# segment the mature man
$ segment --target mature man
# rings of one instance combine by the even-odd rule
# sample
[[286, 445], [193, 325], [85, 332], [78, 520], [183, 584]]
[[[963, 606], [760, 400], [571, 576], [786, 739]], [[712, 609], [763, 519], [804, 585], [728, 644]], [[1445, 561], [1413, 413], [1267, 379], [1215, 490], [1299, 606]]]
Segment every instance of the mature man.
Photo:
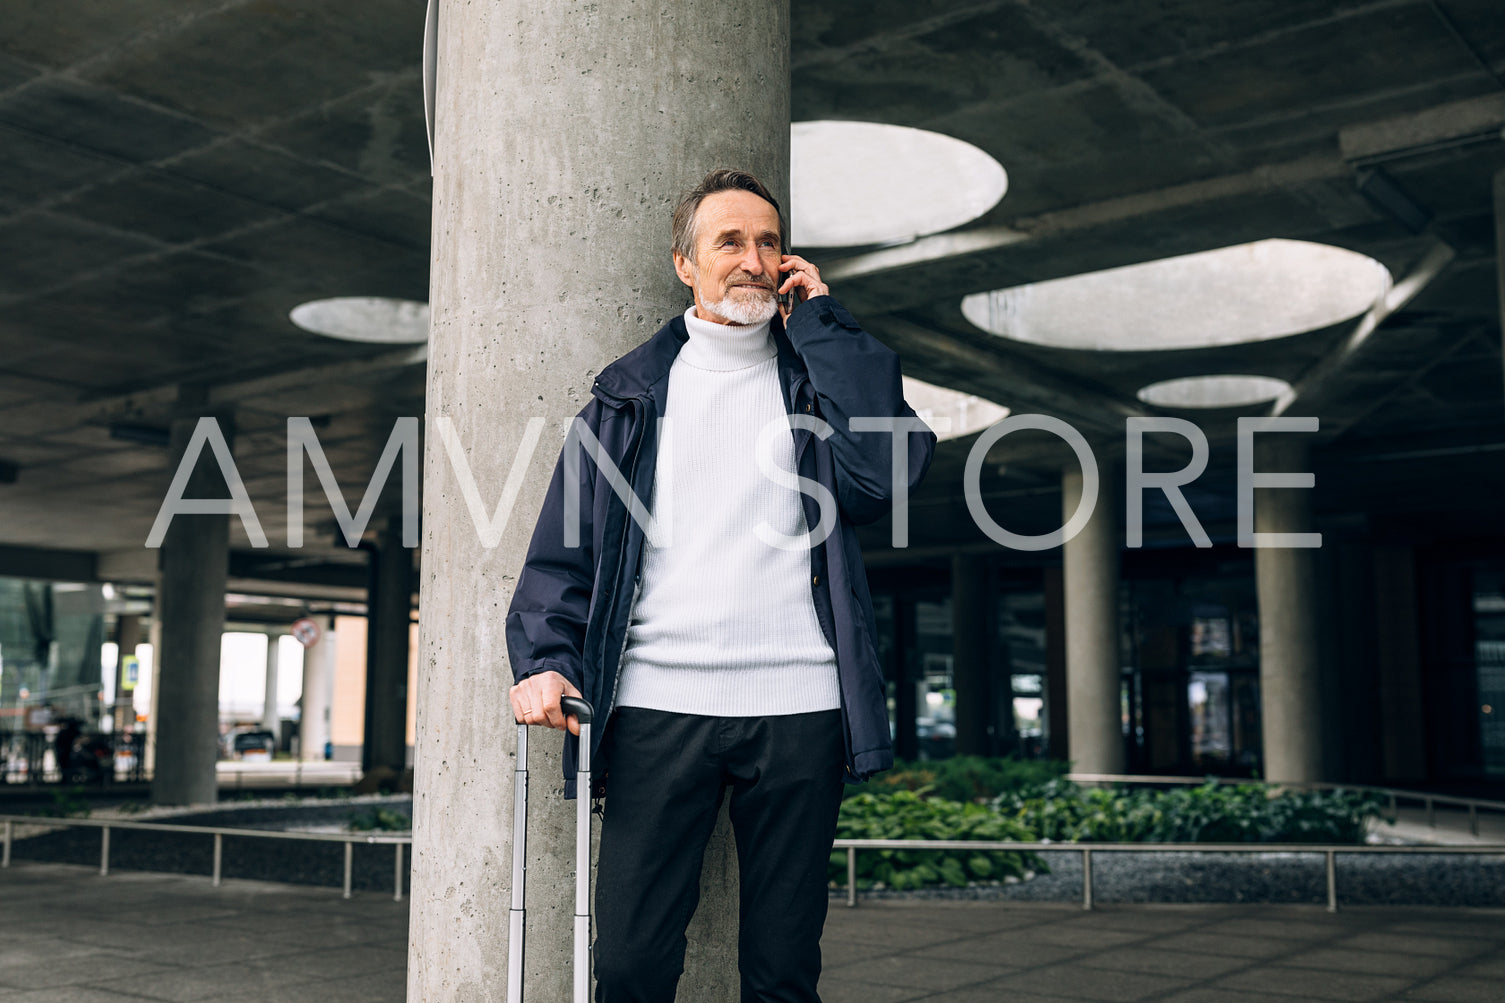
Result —
[[[578, 420], [576, 444], [599, 442], [594, 477], [579, 472], [581, 450], [568, 444], [554, 474], [507, 619], [507, 640], [516, 682], [510, 697], [518, 721], [579, 731], [560, 709], [560, 695], [582, 695], [594, 705], [605, 796], [598, 869], [594, 963], [599, 1003], [671, 1003], [683, 967], [686, 927], [697, 904], [702, 855], [727, 788], [738, 858], [741, 912], [739, 959], [743, 1001], [818, 1001], [819, 941], [828, 903], [826, 871], [843, 781], [855, 782], [893, 764], [884, 689], [873, 641], [871, 605], [853, 526], [882, 516], [891, 506], [896, 458], [907, 462], [908, 490], [928, 468], [935, 441], [902, 398], [899, 360], [830, 297], [815, 265], [783, 252], [785, 231], [776, 200], [754, 176], [718, 169], [687, 194], [674, 213], [672, 259], [679, 278], [693, 290], [694, 306], [602, 372]], [[899, 419], [885, 431], [853, 431], [852, 418]], [[566, 795], [573, 796], [574, 755], [566, 746]]]

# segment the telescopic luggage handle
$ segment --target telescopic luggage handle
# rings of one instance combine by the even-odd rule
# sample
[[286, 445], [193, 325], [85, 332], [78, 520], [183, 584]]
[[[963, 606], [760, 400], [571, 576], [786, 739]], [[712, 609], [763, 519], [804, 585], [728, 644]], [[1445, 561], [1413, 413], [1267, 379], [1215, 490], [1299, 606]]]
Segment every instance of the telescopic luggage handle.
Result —
[[[565, 715], [576, 717], [580, 725], [577, 777], [576, 896], [574, 919], [574, 1003], [588, 1003], [590, 975], [589, 958], [590, 793], [591, 787], [590, 738], [593, 710], [589, 702], [577, 697], [563, 696], [560, 702]], [[514, 785], [513, 869], [508, 962], [508, 1003], [522, 1003], [522, 975], [524, 952], [527, 790], [528, 784], [527, 755], [527, 725], [518, 722], [517, 754]]]
[[585, 738], [584, 727], [592, 722], [593, 712], [592, 704], [582, 698], [565, 695], [560, 700], [562, 710], [568, 716], [576, 716], [582, 726], [581, 738]]

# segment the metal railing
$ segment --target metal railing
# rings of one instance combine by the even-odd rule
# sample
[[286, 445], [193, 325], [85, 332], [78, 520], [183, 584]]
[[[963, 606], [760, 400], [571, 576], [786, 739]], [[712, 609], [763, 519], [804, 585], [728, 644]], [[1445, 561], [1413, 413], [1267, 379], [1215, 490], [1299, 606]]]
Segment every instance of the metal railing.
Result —
[[313, 833], [114, 820], [51, 818], [32, 816], [0, 815], [3, 831], [0, 841], [0, 868], [10, 867], [15, 824], [49, 828], [97, 828], [101, 829], [100, 876], [108, 876], [110, 867], [110, 835], [114, 829], [209, 835], [213, 837], [213, 857], [212, 884], [217, 887], [221, 884], [224, 837], [275, 839], [344, 843], [343, 897], [348, 900], [352, 895], [353, 848], [356, 843], [394, 846], [394, 901], [401, 901], [403, 893], [403, 869], [404, 847], [411, 845], [412, 835], [380, 835], [360, 833]]
[[[1082, 854], [1082, 908], [1093, 909], [1092, 855], [1099, 852], [1266, 853], [1323, 854], [1325, 859], [1328, 912], [1338, 909], [1336, 858], [1338, 854], [1505, 854], [1505, 843], [1461, 846], [1375, 846], [1344, 844], [1278, 843], [1067, 843], [961, 840], [837, 839], [832, 848], [847, 853], [847, 906], [857, 906], [856, 855], [859, 850], [900, 850], [923, 851], [973, 850], [1004, 852], [1073, 852]], [[357, 843], [394, 846], [394, 901], [401, 901], [403, 888], [403, 847], [412, 845], [412, 835], [387, 835], [295, 832], [96, 819], [73, 819], [2, 815], [4, 843], [0, 843], [0, 868], [9, 868], [15, 823], [48, 828], [101, 828], [100, 875], [109, 874], [110, 834], [112, 829], [138, 830], [211, 835], [214, 840], [212, 882], [220, 886], [224, 836], [344, 843], [343, 898], [351, 898], [353, 846]], [[1425, 801], [1434, 826], [1435, 803], [1454, 803], [1469, 807], [1473, 832], [1477, 836], [1477, 812], [1480, 808], [1505, 812], [1505, 803], [1375, 787], [1324, 783], [1286, 784], [1280, 786], [1373, 791], [1390, 796], [1392, 815], [1399, 799]], [[1202, 784], [1207, 778], [1091, 774], [1067, 774], [1067, 779], [1079, 782]]]
[[[1263, 786], [1319, 790], [1343, 790], [1381, 794], [1388, 799], [1390, 820], [1395, 822], [1400, 802], [1420, 802], [1424, 806], [1429, 827], [1436, 829], [1436, 805], [1455, 805], [1467, 809], [1470, 831], [1473, 836], [1478, 837], [1478, 819], [1480, 810], [1498, 812], [1505, 818], [1505, 801], [1473, 798], [1368, 785], [1327, 782], [1271, 781], [1213, 777], [1223, 784], [1258, 784]], [[1153, 785], [1199, 785], [1207, 782], [1208, 777], [1067, 773], [1063, 778], [1079, 783], [1115, 783]]]
[[1328, 912], [1335, 912], [1338, 907], [1336, 856], [1341, 853], [1469, 854], [1476, 853], [1505, 854], [1505, 844], [1458, 846], [1373, 846], [1312, 844], [1240, 843], [1079, 843], [957, 840], [837, 839], [832, 849], [845, 850], [847, 867], [847, 907], [857, 906], [856, 855], [858, 850], [913, 850], [924, 851], [977, 850], [1010, 852], [1031, 851], [1074, 852], [1082, 854], [1082, 907], [1088, 910], [1093, 909], [1092, 854], [1100, 852], [1287, 853], [1325, 854]]

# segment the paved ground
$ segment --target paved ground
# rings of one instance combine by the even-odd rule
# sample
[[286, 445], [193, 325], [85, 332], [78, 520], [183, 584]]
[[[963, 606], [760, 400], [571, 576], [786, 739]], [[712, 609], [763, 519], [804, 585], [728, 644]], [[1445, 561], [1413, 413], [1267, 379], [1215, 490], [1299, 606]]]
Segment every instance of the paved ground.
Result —
[[386, 896], [365, 893], [346, 902], [338, 890], [248, 881], [228, 881], [217, 889], [204, 877], [118, 871], [102, 879], [95, 870], [78, 866], [15, 861], [0, 873], [0, 1003], [100, 1003], [129, 1000], [218, 1001], [225, 1003], [346, 1003], [402, 1000], [405, 982], [407, 907]]
[[[848, 909], [833, 903], [825, 939], [826, 970], [821, 989], [825, 1003], [1172, 1000], [1241, 1003], [1256, 1001], [1412, 999], [1456, 1003], [1505, 1000], [1505, 909], [1362, 907], [1333, 914], [1305, 906], [1118, 906], [1085, 913], [1079, 907], [1039, 903], [883, 902]], [[0, 874], [0, 1003], [103, 1003], [133, 1000], [236, 1003], [377, 1003], [403, 1000], [407, 906], [368, 892], [345, 902], [336, 890], [232, 880], [216, 890], [205, 878], [121, 871], [103, 879], [86, 867], [18, 862]]]
[[1505, 909], [1367, 907], [1330, 914], [1318, 906], [1120, 905], [1086, 913], [1078, 907], [1038, 903], [889, 903], [852, 910], [833, 908], [824, 942], [826, 966], [821, 989], [825, 1003], [891, 1003], [921, 999], [935, 1003], [1000, 1003], [1004, 1001], [1161, 1000], [1241, 1003], [1245, 1001], [1358, 1000], [1500, 1001], [1505, 998]]

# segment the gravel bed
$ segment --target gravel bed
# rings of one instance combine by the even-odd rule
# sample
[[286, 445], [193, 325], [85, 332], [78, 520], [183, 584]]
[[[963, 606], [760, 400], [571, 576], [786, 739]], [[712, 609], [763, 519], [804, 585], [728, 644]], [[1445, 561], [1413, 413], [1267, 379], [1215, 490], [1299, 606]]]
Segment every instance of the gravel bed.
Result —
[[[1326, 904], [1326, 863], [1321, 853], [1221, 853], [1101, 851], [1093, 853], [1093, 896], [1095, 903], [1271, 903]], [[1505, 856], [1474, 854], [1344, 854], [1340, 850], [1335, 864], [1339, 905], [1505, 906]], [[859, 892], [859, 898], [962, 899], [1080, 902], [1082, 894], [1082, 858], [1079, 850], [1039, 851], [1052, 871], [1018, 883], [903, 892], [876, 890]], [[832, 888], [832, 897], [845, 900], [845, 888]]]
[[352, 815], [369, 813], [376, 808], [392, 810], [411, 817], [412, 799], [410, 795], [372, 795], [337, 799], [291, 802], [280, 800], [269, 800], [229, 804], [213, 810], [177, 814], [160, 820], [183, 824], [287, 831], [297, 829], [327, 831], [332, 825], [335, 831], [345, 831]]
[[[333, 842], [279, 840], [226, 836], [223, 841], [222, 876], [232, 878], [339, 887], [343, 883], [344, 846]], [[207, 811], [179, 812], [166, 816], [153, 812], [150, 821], [252, 829], [322, 831], [341, 827], [353, 814], [379, 806], [411, 815], [411, 795], [367, 797], [303, 803], [261, 802], [229, 806]], [[213, 839], [210, 835], [112, 829], [111, 836], [110, 869], [210, 875], [213, 869]], [[100, 830], [90, 827], [56, 830], [14, 841], [14, 859], [98, 866], [101, 841]], [[377, 846], [355, 843], [352, 858], [352, 889], [392, 893], [395, 849], [389, 845]], [[404, 888], [406, 894], [409, 856], [404, 848]], [[145, 814], [125, 817], [146, 821]]]

